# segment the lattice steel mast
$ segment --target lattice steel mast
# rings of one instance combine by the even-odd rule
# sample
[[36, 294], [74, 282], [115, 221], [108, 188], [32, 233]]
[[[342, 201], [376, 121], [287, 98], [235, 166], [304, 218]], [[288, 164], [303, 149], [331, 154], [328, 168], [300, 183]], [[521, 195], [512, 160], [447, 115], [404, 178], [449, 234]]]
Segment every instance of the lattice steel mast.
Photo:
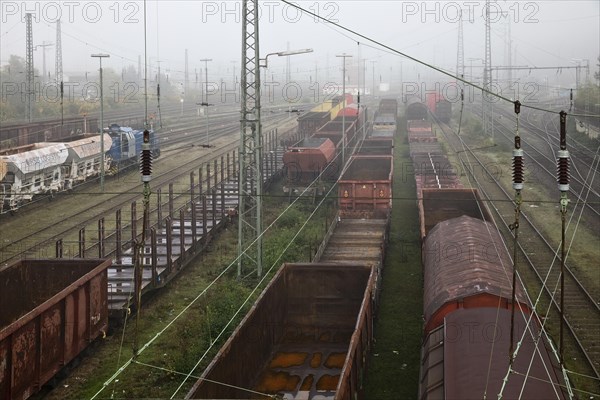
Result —
[[63, 81], [63, 68], [62, 51], [62, 47], [61, 22], [59, 18], [56, 22], [56, 38], [55, 61], [55, 75], [56, 83], [59, 84]]
[[239, 189], [238, 264], [238, 277], [242, 276], [244, 269], [249, 268], [256, 269], [259, 278], [262, 274], [262, 198], [262, 136], [260, 118], [259, 26], [258, 5], [258, 0], [244, 0], [242, 6], [242, 34], [243, 38], [242, 51], [241, 86], [241, 132], [239, 154]]
[[[485, 11], [485, 53], [484, 60], [483, 83], [483, 88], [489, 91], [493, 90], [492, 89], [491, 56], [491, 31], [490, 8], [490, 0], [486, 0]], [[493, 137], [493, 122], [491, 96], [483, 92], [482, 99], [483, 120], [484, 130], [484, 135]]]
[[464, 58], [464, 39], [462, 13], [462, 9], [459, 16], [458, 35], [457, 58], [457, 62], [456, 73], [458, 77], [464, 78], [465, 67]]
[[27, 12], [26, 17], [26, 88], [27, 110], [27, 116], [28, 122], [32, 122], [33, 112], [34, 81], [34, 71], [33, 52], [34, 48], [33, 44], [32, 23], [32, 14]]

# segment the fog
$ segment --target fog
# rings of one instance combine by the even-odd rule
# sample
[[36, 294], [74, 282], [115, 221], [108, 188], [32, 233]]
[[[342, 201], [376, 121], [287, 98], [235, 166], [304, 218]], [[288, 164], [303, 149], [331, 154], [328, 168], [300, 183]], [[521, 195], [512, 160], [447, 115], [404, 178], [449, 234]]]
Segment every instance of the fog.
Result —
[[[63, 65], [65, 76], [97, 73], [99, 59], [90, 57], [94, 53], [107, 53], [111, 57], [103, 60], [104, 65], [118, 72], [132, 64], [137, 70], [139, 56], [144, 57], [144, 1], [1, 1], [1, 42], [0, 61], [4, 66], [11, 55], [25, 56], [25, 12], [33, 13], [33, 45], [56, 42], [56, 20], [61, 16]], [[463, 9], [465, 67], [467, 75], [481, 76], [481, 66], [484, 55], [484, 1], [300, 1], [295, 4], [410, 56], [452, 72], [456, 70], [459, 9]], [[229, 79], [239, 75], [241, 54], [241, 1], [172, 1], [148, 0], [145, 5], [149, 77], [155, 76], [158, 65], [174, 81], [184, 81], [185, 50], [188, 50], [190, 83], [205, 65], [199, 61], [208, 57], [208, 80]], [[367, 81], [392, 82], [401, 80], [445, 79], [414, 62], [395, 55], [373, 43], [317, 19], [287, 4], [276, 1], [261, 1], [260, 56], [279, 51], [312, 48], [314, 53], [290, 57], [290, 78], [320, 82], [341, 80], [341, 59], [335, 56], [344, 52], [353, 56], [348, 62], [348, 70], [356, 70], [359, 50]], [[508, 65], [508, 23], [510, 19], [512, 66], [561, 66], [590, 65], [590, 77], [596, 69], [597, 58], [600, 54], [600, 1], [500, 1], [492, 3], [492, 65]], [[519, 71], [515, 76], [539, 75], [556, 84], [570, 85], [575, 83], [575, 69], [537, 71]], [[286, 58], [269, 57], [269, 73], [276, 81], [286, 78]], [[46, 75], [55, 76], [55, 46], [47, 46], [46, 51]], [[34, 53], [35, 68], [42, 72], [44, 48], [38, 47]], [[349, 72], [351, 82], [356, 78]]]

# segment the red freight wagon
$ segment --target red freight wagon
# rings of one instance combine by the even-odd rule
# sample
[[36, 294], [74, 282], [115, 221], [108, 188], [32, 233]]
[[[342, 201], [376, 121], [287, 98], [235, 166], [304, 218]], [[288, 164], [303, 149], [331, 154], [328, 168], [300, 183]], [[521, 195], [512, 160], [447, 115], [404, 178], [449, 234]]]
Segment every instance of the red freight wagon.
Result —
[[25, 399], [35, 393], [63, 367], [73, 359], [95, 339], [108, 330], [107, 269], [111, 264], [111, 260], [74, 260], [54, 259], [50, 260], [23, 260], [0, 269], [0, 385], [0, 399]]

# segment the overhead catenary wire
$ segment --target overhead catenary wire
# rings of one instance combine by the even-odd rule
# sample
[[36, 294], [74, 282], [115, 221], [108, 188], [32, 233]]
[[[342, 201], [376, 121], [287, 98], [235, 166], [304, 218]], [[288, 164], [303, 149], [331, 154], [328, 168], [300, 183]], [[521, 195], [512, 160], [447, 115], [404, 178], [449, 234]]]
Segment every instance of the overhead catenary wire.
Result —
[[523, 165], [523, 151], [521, 148], [521, 142], [519, 134], [519, 125], [520, 103], [517, 99], [514, 107], [514, 111], [516, 115], [516, 124], [514, 141], [513, 160], [513, 188], [515, 192], [514, 200], [515, 204], [515, 218], [513, 224], [508, 226], [514, 232], [513, 241], [513, 271], [512, 278], [511, 309], [511, 315], [509, 353], [509, 361], [512, 366], [514, 360], [513, 353], [514, 324], [514, 320], [516, 297], [516, 282], [517, 270], [518, 248], [519, 219], [521, 210], [522, 198], [521, 192], [524, 186], [523, 181], [524, 172]]
[[[462, 77], [459, 77], [439, 67], [409, 55], [393, 48], [377, 40], [373, 39], [354, 30], [346, 27], [338, 23], [326, 18], [298, 5], [287, 0], [279, 0], [283, 3], [300, 11], [341, 29], [377, 45], [397, 55], [402, 56], [454, 79], [460, 81], [477, 89], [481, 90], [482, 94], [488, 94], [508, 102], [514, 104], [514, 101], [506, 97], [485, 88], [467, 80]], [[521, 104], [521, 107], [524, 107], [541, 111], [548, 113], [556, 114], [556, 111], [546, 109], [528, 104]], [[573, 116], [600, 118], [600, 115], [576, 114], [569, 114]]]
[[[201, 298], [235, 265], [240, 257], [248, 250], [243, 248], [243, 251], [226, 267], [195, 297], [176, 315], [159, 331], [142, 346], [137, 353], [138, 356], [143, 353], [170, 328]], [[132, 356], [120, 367], [103, 383], [101, 388], [89, 399], [94, 400], [110, 385], [135, 361], [135, 357]], [[296, 199], [285, 208], [283, 212], [278, 215], [272, 223], [263, 230], [259, 235], [263, 235], [273, 227], [282, 216], [296, 204], [309, 189], [313, 184], [317, 182], [325, 171], [323, 171]], [[293, 239], [294, 240], [301, 231], [301, 228]], [[286, 250], [292, 243], [291, 241], [286, 247]], [[303, 226], [311, 219], [309, 217]], [[189, 375], [193, 374], [193, 369]], [[252, 242], [249, 246], [253, 246]], [[268, 273], [263, 276], [268, 276]], [[211, 347], [215, 344], [213, 343]]]
[[[558, 181], [561, 192], [561, 210], [562, 232], [562, 239], [559, 245], [561, 248], [561, 267], [562, 267], [569, 253], [564, 251], [565, 236], [564, 232], [569, 227], [564, 225], [564, 218], [562, 208], [565, 208], [568, 203], [564, 189], [568, 190], [568, 164], [563, 159], [561, 168], [560, 158], [568, 158], [568, 153], [566, 150], [566, 136], [561, 139], [561, 151], [564, 153], [559, 152], [559, 177]], [[545, 325], [548, 320], [548, 315], [552, 307], [552, 302], [556, 301], [554, 297], [559, 286], [561, 286], [561, 297], [564, 292], [564, 274], [565, 270], [561, 268], [560, 278], [557, 282], [552, 293], [551, 299], [543, 319], [540, 335], [544, 334], [547, 338], [547, 333], [545, 329]], [[562, 343], [560, 343], [558, 351], [552, 346], [552, 342], [548, 341], [561, 365], [562, 371], [565, 377], [565, 381], [568, 381], [566, 370], [564, 367], [562, 349]], [[553, 260], [547, 273], [542, 283], [542, 287], [546, 287], [554, 263], [558, 257], [558, 251], [555, 251]], [[561, 300], [560, 309], [560, 338], [564, 337], [562, 330], [564, 324], [562, 310], [563, 312], [563, 303]], [[518, 353], [525, 336], [524, 332], [514, 353]], [[561, 112], [561, 125], [566, 125], [566, 113]], [[535, 310], [541, 298], [543, 290], [539, 291], [538, 296], [534, 305]], [[532, 322], [533, 313], [527, 321], [527, 327]], [[507, 373], [507, 377], [512, 371], [510, 367]], [[581, 211], [577, 225], [578, 227], [582, 212], [582, 211]], [[504, 389], [503, 385], [500, 394], [501, 395]], [[525, 379], [523, 386], [527, 383]]]
[[[525, 314], [525, 310], [519, 305], [520, 314], [526, 324], [522, 334], [524, 339], [528, 332], [532, 339], [537, 338], [529, 324], [530, 320]], [[510, 375], [513, 371], [512, 364], [509, 363], [508, 370], [503, 380], [501, 391], [499, 394], [499, 398], [501, 398], [503, 389], [508, 382]], [[507, 280], [510, 280], [507, 273], [506, 267], [503, 262], [495, 242], [493, 242], [496, 253], [500, 260], [502, 268], [505, 273]], [[468, 152], [468, 147], [462, 137], [458, 136], [458, 138], [463, 148], [462, 152]], [[543, 366], [549, 378], [551, 377], [550, 372], [543, 359], [540, 354], [540, 359], [542, 360]], [[535, 350], [533, 356], [537, 353], [540, 353], [539, 347], [539, 342], [535, 340]], [[521, 287], [525, 287], [520, 274], [517, 274]], [[459, 159], [467, 170], [471, 170], [460, 157]], [[525, 289], [525, 295], [531, 304], [532, 302], [527, 291]], [[473, 177], [477, 185], [480, 189], [481, 186], [474, 174]], [[471, 187], [473, 187], [473, 183], [467, 173], [467, 178]], [[502, 242], [503, 245], [508, 255], [508, 250], [506, 243]], [[488, 233], [491, 238], [491, 232], [489, 227], [486, 223], [486, 228], [488, 229]], [[493, 223], [496, 224], [495, 218], [492, 216]], [[481, 207], [478, 203], [480, 213], [482, 212]], [[489, 356], [492, 357], [493, 353]], [[472, 165], [470, 162], [468, 165]]]
[[[317, 211], [328, 198], [327, 194], [328, 194], [332, 191], [335, 186], [333, 184], [327, 193], [322, 199], [301, 226], [290, 241], [286, 245], [280, 253], [269, 269], [262, 277], [243, 303], [234, 314], [214, 340], [209, 346], [175, 391], [172, 395], [171, 400], [176, 395], [203, 360], [217, 341], [226, 331], [229, 326], [243, 309], [263, 282], [268, 278], [270, 273], [275, 267], [279, 265], [279, 262], [287, 250], [300, 234]], [[304, 190], [301, 196], [299, 196], [295, 199], [293, 204], [300, 199], [302, 195], [308, 191], [311, 185]], [[316, 183], [318, 178], [311, 183]], [[253, 242], [249, 245], [252, 246]]]

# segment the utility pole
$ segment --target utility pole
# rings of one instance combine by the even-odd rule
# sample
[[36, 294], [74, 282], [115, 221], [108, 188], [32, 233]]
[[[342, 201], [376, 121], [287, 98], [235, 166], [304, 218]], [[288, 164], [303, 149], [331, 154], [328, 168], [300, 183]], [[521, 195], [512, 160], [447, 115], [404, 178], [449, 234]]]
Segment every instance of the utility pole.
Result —
[[[345, 150], [347, 143], [346, 144], [345, 123], [345, 112], [342, 115], [342, 161], [340, 170], [340, 174], [342, 172], [345, 166]], [[345, 105], [345, 91], [346, 69], [346, 58], [350, 58], [353, 56], [343, 53], [335, 56], [342, 58], [342, 62], [343, 80], [342, 97], [343, 95], [344, 107]]]
[[206, 99], [200, 103], [200, 105], [205, 106], [206, 126], [206, 146], [210, 146], [209, 139], [209, 117], [208, 115], [209, 111], [209, 107], [210, 105], [208, 101], [208, 70], [207, 63], [213, 59], [201, 59], [200, 61], [205, 63], [205, 67], [204, 69], [205, 71]]
[[374, 66], [376, 62], [376, 60], [371, 60], [370, 62], [372, 65], [372, 91], [373, 89], [372, 95], [374, 99], [375, 96], [375, 71]]
[[33, 50], [32, 17], [32, 13], [27, 13], [26, 16], [26, 87], [27, 109], [27, 116], [28, 122], [32, 122], [33, 116], [33, 108], [34, 84], [34, 71]]
[[205, 64], [205, 69], [204, 67], [205, 75], [205, 83], [206, 91], [205, 89], [206, 95], [206, 99], [202, 101], [206, 101], [204, 102], [208, 103], [208, 82], [207, 63], [210, 61], [212, 61], [212, 59], [201, 59], [200, 62], [204, 62]]
[[100, 65], [99, 73], [100, 79], [100, 99], [101, 103], [100, 126], [100, 137], [101, 151], [100, 174], [100, 178], [101, 192], [104, 193], [105, 164], [104, 136], [104, 125], [103, 94], [103, 79], [102, 58], [107, 58], [111, 56], [107, 54], [92, 54], [91, 57], [98, 58]]
[[259, 26], [259, 14], [258, 0], [243, 0], [242, 7], [242, 30], [241, 91], [241, 123], [239, 157], [239, 208], [238, 241], [238, 278], [242, 277], [244, 266], [250, 266], [256, 269], [258, 277], [262, 277], [262, 145], [260, 91]]
[[188, 49], [185, 49], [185, 61], [184, 80], [184, 90], [186, 94], [189, 90], [189, 72], [188, 53]]
[[42, 73], [42, 77], [41, 81], [44, 82], [47, 80], [46, 63], [46, 48], [54, 45], [52, 43], [48, 43], [45, 41], [43, 41], [43, 44], [34, 46], [35, 51], [39, 47], [43, 48], [42, 49], [43, 67]]

